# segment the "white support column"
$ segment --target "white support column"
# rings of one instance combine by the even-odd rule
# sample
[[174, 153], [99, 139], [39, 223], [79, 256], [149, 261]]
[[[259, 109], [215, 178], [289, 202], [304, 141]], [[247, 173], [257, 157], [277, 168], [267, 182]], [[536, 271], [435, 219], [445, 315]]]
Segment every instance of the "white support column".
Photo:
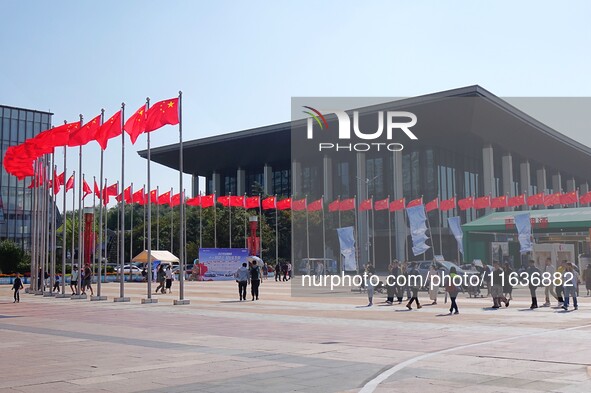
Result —
[[[537, 183], [537, 189], [538, 193], [544, 193], [548, 190], [547, 183], [547, 179], [546, 170], [544, 166], [536, 171]], [[539, 205], [537, 209], [543, 209], [547, 208], [543, 205]]]
[[[358, 221], [358, 237], [359, 243], [358, 247], [360, 267], [368, 263], [368, 250], [369, 246], [368, 239], [368, 212], [359, 212], [357, 209]], [[364, 153], [358, 152], [356, 155], [356, 181], [357, 185], [356, 190], [357, 200], [357, 204], [368, 198], [366, 187], [366, 161]]]
[[498, 196], [495, 191], [494, 170], [494, 154], [492, 146], [488, 145], [483, 148], [483, 181], [484, 195], [491, 195], [494, 197]]
[[587, 182], [586, 182], [579, 185], [579, 195], [583, 195], [589, 192], [589, 186]]
[[272, 167], [266, 164], [265, 165], [263, 169], [263, 183], [264, 181], [263, 188], [265, 194], [269, 195], [273, 194], [273, 183], [272, 185], [273, 178], [273, 174]]
[[[515, 196], [513, 188], [513, 169], [512, 158], [511, 154], [507, 154], [502, 157], [502, 177], [503, 193], [509, 197]], [[515, 210], [511, 207], [507, 207], [504, 211], [512, 211]]]
[[520, 173], [521, 193], [526, 193], [528, 196], [530, 192], [531, 180], [531, 176], [530, 163], [527, 161], [520, 163]]
[[552, 184], [553, 192], [555, 193], [563, 191], [562, 189], [562, 185], [561, 176], [560, 172], [557, 172], [556, 174], [552, 176]]
[[293, 160], [292, 163], [291, 175], [292, 181], [292, 195], [297, 198], [302, 198], [302, 174], [301, 163], [297, 161]]
[[567, 180], [566, 187], [567, 185], [567, 192], [575, 191], [576, 189], [576, 182], [574, 178]]
[[[401, 261], [405, 261], [406, 233], [406, 222], [403, 210], [391, 214], [394, 224], [394, 239], [396, 250], [395, 258]], [[392, 161], [393, 187], [393, 191], [391, 195], [391, 200], [397, 200], [403, 198], [403, 183], [402, 160], [402, 152], [393, 152]]]
[[326, 201], [332, 201], [333, 197], [333, 187], [332, 164], [332, 158], [328, 157], [329, 156], [324, 156], [323, 161], [323, 194]]
[[237, 190], [236, 194], [239, 195], [244, 195], [245, 193], [246, 188], [245, 181], [246, 181], [245, 174], [245, 170], [238, 167], [236, 176], [237, 182], [236, 181], [237, 186]]

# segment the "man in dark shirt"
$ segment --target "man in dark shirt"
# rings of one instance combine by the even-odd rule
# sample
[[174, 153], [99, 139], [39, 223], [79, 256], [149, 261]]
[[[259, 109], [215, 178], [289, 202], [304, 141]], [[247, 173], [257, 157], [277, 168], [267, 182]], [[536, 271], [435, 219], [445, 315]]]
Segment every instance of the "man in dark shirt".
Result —
[[538, 308], [536, 292], [537, 286], [532, 285], [532, 281], [538, 281], [541, 279], [539, 269], [535, 265], [535, 261], [530, 259], [528, 267], [526, 270], [527, 274], [528, 272], [529, 287], [532, 300], [532, 305], [531, 303], [530, 309]]

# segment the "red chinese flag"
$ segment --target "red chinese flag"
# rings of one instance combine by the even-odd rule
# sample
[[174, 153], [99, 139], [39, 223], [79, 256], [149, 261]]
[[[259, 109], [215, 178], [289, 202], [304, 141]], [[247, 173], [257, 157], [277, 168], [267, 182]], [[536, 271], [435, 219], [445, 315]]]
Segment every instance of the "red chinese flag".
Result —
[[188, 199], [186, 202], [187, 205], [190, 206], [200, 206], [201, 204], [201, 198], [200, 196], [196, 196], [196, 197]]
[[142, 205], [145, 203], [145, 199], [144, 190], [143, 188], [133, 193], [132, 198], [133, 203], [138, 203]]
[[213, 207], [215, 204], [215, 194], [210, 194], [212, 195], [205, 195], [200, 197], [201, 201], [201, 208], [206, 208]]
[[117, 195], [116, 194], [115, 198], [118, 203], [119, 203], [123, 200], [123, 196], [122, 193]]
[[66, 192], [73, 188], [74, 186], [75, 178], [74, 180], [74, 175], [71, 175], [66, 184], [65, 191]]
[[95, 179], [94, 182], [94, 193], [96, 197], [100, 198], [101, 196], [100, 190], [98, 185]]
[[83, 182], [83, 200], [87, 195], [92, 194], [92, 190], [86, 181], [85, 179]]
[[252, 209], [259, 208], [260, 206], [260, 197], [258, 196], [255, 196], [251, 197], [247, 197], [245, 201], [245, 208], [248, 209]]
[[162, 204], [161, 205], [170, 203], [171, 192], [169, 191], [165, 193], [158, 196], [158, 204]]
[[560, 204], [566, 205], [570, 204], [574, 204], [578, 202], [578, 200], [577, 191], [572, 191], [567, 193], [561, 194], [560, 199]]
[[100, 114], [81, 127], [71, 132], [69, 137], [68, 146], [73, 147], [84, 145], [91, 141], [95, 139], [97, 133], [100, 127]]
[[221, 196], [217, 198], [217, 202], [221, 204], [222, 206], [227, 207], [230, 205], [229, 200], [229, 196]]
[[230, 202], [230, 206], [235, 207], [244, 207], [245, 199], [245, 197], [243, 196], [231, 196], [229, 202]]
[[276, 201], [275, 197], [268, 197], [262, 201], [262, 209], [265, 210], [272, 209], [276, 208]]
[[587, 204], [591, 203], [591, 192], [587, 192], [587, 193], [581, 196], [580, 199], [580, 203], [583, 204]]
[[389, 209], [392, 213], [393, 212], [399, 211], [405, 208], [405, 203], [406, 205], [405, 198], [400, 198], [402, 199], [395, 200], [390, 203]]
[[350, 199], [341, 200], [339, 203], [339, 210], [342, 211], [352, 210], [355, 209], [355, 199], [353, 198], [348, 198]]
[[149, 202], [155, 204], [159, 203], [158, 202], [158, 189], [153, 189], [155, 190], [150, 191], [149, 196]]
[[507, 205], [507, 197], [504, 195], [492, 199], [491, 203], [491, 207], [497, 209], [501, 208], [505, 208]]
[[302, 211], [306, 210], [306, 198], [303, 198], [303, 199], [292, 201], [292, 210], [295, 211]]
[[129, 204], [133, 203], [133, 199], [131, 186], [128, 186], [124, 191], [124, 197], [125, 203]]
[[435, 198], [435, 199], [425, 205], [425, 208], [426, 212], [429, 212], [438, 208], [439, 203], [439, 199], [437, 198]]
[[422, 197], [414, 200], [412, 200], [408, 203], [407, 208], [417, 206], [423, 204], [423, 202]]
[[338, 200], [332, 201], [334, 202], [329, 203], [328, 208], [329, 212], [334, 212], [339, 211], [340, 200], [336, 199]]
[[367, 199], [361, 202], [359, 206], [359, 211], [365, 211], [372, 210], [372, 199], [370, 198], [371, 199]]
[[540, 206], [544, 205], [544, 193], [537, 193], [539, 194], [532, 195], [528, 197], [527, 198], [527, 204], [530, 206]]
[[287, 210], [291, 209], [291, 205], [292, 201], [291, 198], [287, 198], [280, 201], [277, 201], [276, 206], [277, 210]]
[[491, 197], [489, 196], [483, 196], [485, 197], [480, 197], [475, 199], [474, 202], [474, 208], [477, 209], [483, 209], [491, 207]]
[[142, 105], [125, 123], [123, 127], [125, 131], [130, 137], [130, 138], [133, 145], [137, 139], [141, 134], [145, 132], [146, 118], [145, 105]]
[[442, 211], [447, 211], [455, 208], [456, 206], [456, 202], [455, 197], [452, 197], [452, 198], [445, 200], [441, 201], [439, 210], [440, 209]]
[[473, 197], [468, 197], [457, 201], [459, 202], [458, 203], [458, 205], [460, 209], [460, 210], [464, 211], [468, 209], [473, 207], [474, 203], [474, 201]]
[[309, 211], [319, 211], [323, 209], [323, 200], [322, 198], [320, 199], [315, 201], [308, 204], [307, 209]]
[[150, 132], [159, 128], [165, 125], [175, 125], [179, 123], [179, 110], [178, 106], [179, 98], [175, 98], [171, 99], [165, 100], [156, 103], [147, 111], [145, 127], [145, 132]]
[[544, 205], [546, 206], [550, 206], [560, 204], [560, 197], [561, 193], [560, 192], [544, 196]]
[[118, 185], [119, 184], [115, 183], [110, 186], [108, 186], [105, 190], [106, 195], [109, 196], [117, 196], [118, 194]]
[[170, 199], [170, 204], [168, 204], [172, 207], [180, 205], [181, 201], [181, 193], [177, 193], [177, 194], [172, 195]]
[[385, 199], [376, 201], [374, 205], [374, 210], [379, 211], [388, 209], [389, 203], [389, 198], [387, 198]]
[[55, 196], [58, 193], [63, 183], [63, 178], [65, 174], [63, 172], [62, 175], [57, 175], [55, 171], [54, 172], [53, 177], [53, 181], [52, 188]]
[[108, 140], [114, 137], [120, 136], [122, 132], [121, 117], [121, 111], [117, 111], [112, 117], [102, 124], [96, 134], [95, 140], [98, 142], [102, 150], [106, 150]]
[[521, 206], [526, 204], [525, 196], [524, 194], [509, 198], [508, 202], [508, 206], [513, 207]]

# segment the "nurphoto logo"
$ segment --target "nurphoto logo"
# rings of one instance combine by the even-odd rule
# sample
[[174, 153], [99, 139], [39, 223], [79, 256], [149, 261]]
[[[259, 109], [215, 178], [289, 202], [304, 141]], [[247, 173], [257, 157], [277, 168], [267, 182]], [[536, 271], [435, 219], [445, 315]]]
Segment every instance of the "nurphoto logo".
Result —
[[[351, 141], [352, 135], [359, 139], [373, 142], [345, 143], [319, 142], [318, 147], [319, 151], [331, 150], [336, 151], [367, 151], [371, 150], [380, 151], [383, 149], [390, 151], [401, 151], [404, 147], [402, 143], [395, 142], [391, 142], [396, 134], [395, 131], [402, 131], [410, 140], [418, 140], [417, 136], [409, 129], [417, 124], [417, 117], [414, 113], [406, 111], [377, 111], [377, 129], [367, 130], [362, 130], [360, 126], [360, 118], [359, 111], [352, 111], [352, 118], [353, 127], [351, 127], [351, 120], [350, 116], [347, 112], [340, 110], [331, 110], [326, 113], [332, 113], [337, 117], [338, 125], [338, 141]], [[309, 106], [304, 106], [305, 110], [303, 112], [310, 116], [307, 120], [307, 139], [314, 139], [314, 130], [315, 124], [320, 130], [329, 131], [329, 125], [324, 115], [318, 110]], [[383, 140], [384, 128], [386, 142], [379, 142], [379, 140]]]

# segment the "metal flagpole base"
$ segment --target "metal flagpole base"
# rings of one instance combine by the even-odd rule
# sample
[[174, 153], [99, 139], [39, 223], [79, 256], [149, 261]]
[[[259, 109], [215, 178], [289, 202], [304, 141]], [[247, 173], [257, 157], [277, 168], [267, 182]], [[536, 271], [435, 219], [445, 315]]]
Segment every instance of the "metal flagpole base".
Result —
[[114, 298], [114, 302], [130, 302], [130, 298], [128, 297], [116, 297], [118, 298]]
[[44, 292], [43, 295], [43, 297], [53, 297], [56, 295], [52, 292]]
[[141, 304], [153, 304], [158, 303], [158, 299], [150, 298], [144, 298], [142, 299], [141, 300]]
[[72, 300], [87, 299], [87, 295], [85, 294], [82, 294], [78, 295], [71, 295], [71, 297], [70, 297]]
[[107, 300], [107, 296], [91, 296], [90, 300], [93, 301], [103, 301]]
[[72, 295], [58, 293], [58, 294], [55, 295], [56, 298], [70, 298], [71, 296]]
[[188, 305], [190, 304], [190, 300], [186, 299], [182, 300], [175, 300], [173, 301], [173, 305]]

